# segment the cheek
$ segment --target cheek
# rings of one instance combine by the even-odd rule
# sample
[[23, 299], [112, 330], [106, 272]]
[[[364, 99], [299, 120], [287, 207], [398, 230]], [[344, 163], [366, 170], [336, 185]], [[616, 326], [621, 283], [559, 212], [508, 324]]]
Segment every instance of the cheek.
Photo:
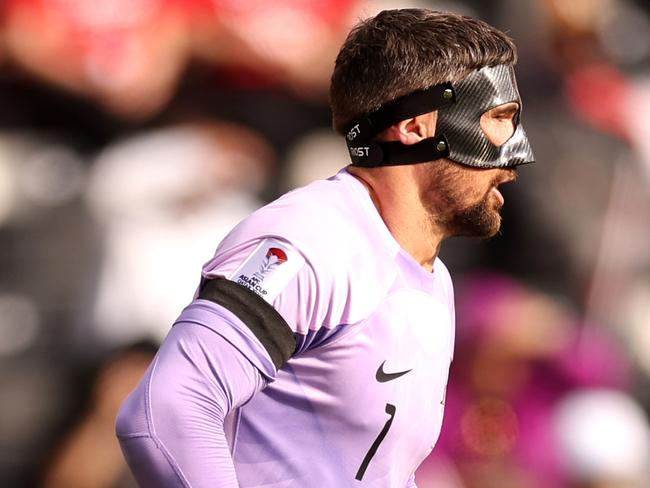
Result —
[[473, 180], [467, 184], [466, 191], [467, 199], [472, 201], [475, 203], [481, 200], [492, 197], [497, 199], [497, 197], [492, 191], [498, 171], [489, 170], [483, 173], [475, 174]]
[[467, 168], [454, 164], [453, 166], [427, 174], [425, 178], [426, 184], [424, 194], [425, 200], [443, 208], [463, 209], [473, 206], [489, 197], [489, 193], [500, 170], [496, 169], [481, 169]]
[[479, 178], [473, 180], [467, 184], [464, 191], [465, 199], [474, 202], [474, 203], [485, 198], [491, 190], [492, 186], [492, 179]]

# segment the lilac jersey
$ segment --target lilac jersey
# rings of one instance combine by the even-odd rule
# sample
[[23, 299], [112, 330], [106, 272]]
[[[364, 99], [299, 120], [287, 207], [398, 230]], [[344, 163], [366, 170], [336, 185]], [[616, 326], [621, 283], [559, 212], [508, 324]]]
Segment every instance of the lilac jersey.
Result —
[[[452, 284], [448, 272], [439, 259], [430, 274], [398, 245], [379, 215], [365, 187], [344, 169], [336, 176], [289, 193], [243, 220], [221, 243], [214, 258], [203, 267], [204, 278], [224, 277], [247, 287], [272, 304], [293, 331], [298, 347], [293, 355], [277, 372], [262, 346], [247, 333], [243, 324], [223, 310], [224, 321], [208, 326], [231, 342], [259, 371], [266, 383], [244, 404], [226, 413], [225, 432], [240, 487], [414, 487], [413, 472], [434, 447], [441, 427], [445, 392], [454, 339], [454, 312]], [[201, 322], [202, 308], [187, 308], [176, 323]]]

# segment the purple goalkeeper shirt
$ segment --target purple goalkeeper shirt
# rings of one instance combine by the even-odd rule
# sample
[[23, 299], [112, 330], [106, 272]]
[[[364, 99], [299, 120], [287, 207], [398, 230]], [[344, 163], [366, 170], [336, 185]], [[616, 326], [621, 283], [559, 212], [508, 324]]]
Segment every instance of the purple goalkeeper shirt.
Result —
[[[453, 289], [448, 272], [438, 258], [430, 274], [397, 244], [379, 215], [365, 187], [345, 170], [335, 176], [289, 193], [246, 218], [221, 243], [213, 259], [204, 266], [204, 278], [224, 277], [239, 283], [261, 296], [279, 312], [296, 336], [297, 351], [277, 372], [264, 348], [241, 321], [221, 306], [199, 299], [183, 311], [176, 324], [199, 324], [219, 335], [261, 373], [262, 385], [225, 413], [224, 431], [240, 487], [414, 487], [414, 471], [434, 447], [441, 428], [448, 371], [453, 353], [454, 331]], [[183, 438], [176, 451], [195, 449], [190, 440]], [[227, 380], [229, 373], [227, 364], [214, 374]]]

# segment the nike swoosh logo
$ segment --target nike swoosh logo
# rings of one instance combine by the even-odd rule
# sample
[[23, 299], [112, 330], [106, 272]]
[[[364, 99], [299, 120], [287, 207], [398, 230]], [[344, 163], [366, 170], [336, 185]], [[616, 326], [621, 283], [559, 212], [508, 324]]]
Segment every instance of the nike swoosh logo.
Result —
[[404, 371], [393, 373], [386, 373], [383, 369], [385, 362], [385, 360], [377, 370], [376, 375], [376, 380], [381, 383], [382, 383], [394, 380], [412, 371], [411, 369]]

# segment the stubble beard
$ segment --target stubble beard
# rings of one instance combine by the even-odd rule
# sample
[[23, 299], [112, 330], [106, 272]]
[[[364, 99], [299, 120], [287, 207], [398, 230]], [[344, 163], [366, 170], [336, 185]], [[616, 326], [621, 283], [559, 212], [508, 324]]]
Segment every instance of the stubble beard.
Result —
[[[439, 166], [430, 172], [431, 178], [421, 199], [426, 209], [433, 227], [443, 228], [448, 236], [455, 236], [489, 238], [497, 234], [501, 227], [500, 202], [491, 196], [492, 187], [496, 186], [496, 180], [480, 201], [468, 206], [463, 204], [467, 196], [463, 192], [463, 178], [460, 172]], [[430, 197], [435, 194], [435, 198]]]
[[451, 236], [477, 237], [482, 238], [490, 238], [497, 234], [500, 229], [501, 223], [501, 217], [499, 211], [501, 206], [490, 201], [490, 193], [488, 192], [479, 202], [469, 207], [455, 210], [450, 216], [446, 224], [447, 230]]

